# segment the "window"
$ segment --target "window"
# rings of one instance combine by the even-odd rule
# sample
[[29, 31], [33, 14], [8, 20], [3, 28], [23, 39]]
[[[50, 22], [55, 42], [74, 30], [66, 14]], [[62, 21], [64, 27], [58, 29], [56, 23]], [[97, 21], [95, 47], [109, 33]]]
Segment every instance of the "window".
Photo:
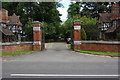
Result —
[[116, 21], [113, 21], [113, 26], [116, 26]]

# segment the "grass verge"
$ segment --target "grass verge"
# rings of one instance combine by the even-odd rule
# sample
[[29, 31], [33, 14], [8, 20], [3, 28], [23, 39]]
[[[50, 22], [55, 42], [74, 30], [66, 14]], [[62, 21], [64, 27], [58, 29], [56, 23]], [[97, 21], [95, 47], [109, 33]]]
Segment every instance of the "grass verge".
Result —
[[67, 48], [71, 48], [71, 44], [67, 44]]
[[75, 51], [83, 52], [96, 54], [100, 54], [111, 55], [116, 55], [116, 56], [120, 55], [120, 53], [114, 52], [103, 52], [99, 51], [87, 50], [82, 50], [76, 49]]
[[31, 53], [36, 52], [38, 51], [15, 51], [17, 52], [12, 52], [4, 53], [0, 54], [0, 56], [13, 55], [22, 54], [27, 53]]

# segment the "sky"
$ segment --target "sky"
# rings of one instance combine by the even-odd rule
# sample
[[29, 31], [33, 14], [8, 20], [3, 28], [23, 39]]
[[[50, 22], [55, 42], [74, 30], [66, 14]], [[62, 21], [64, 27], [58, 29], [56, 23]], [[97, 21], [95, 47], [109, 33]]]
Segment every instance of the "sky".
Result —
[[68, 15], [67, 11], [69, 7], [70, 3], [70, 0], [62, 0], [58, 3], [62, 3], [62, 4], [64, 7], [57, 8], [57, 9], [60, 13], [61, 14], [63, 15], [61, 17], [60, 15], [60, 20], [61, 18], [62, 22], [65, 22], [67, 19], [67, 13]]

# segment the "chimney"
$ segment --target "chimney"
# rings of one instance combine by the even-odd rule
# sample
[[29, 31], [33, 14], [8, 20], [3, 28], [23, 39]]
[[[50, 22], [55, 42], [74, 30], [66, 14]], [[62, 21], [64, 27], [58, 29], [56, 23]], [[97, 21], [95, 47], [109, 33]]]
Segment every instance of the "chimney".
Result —
[[0, 9], [0, 15], [2, 19], [0, 21], [4, 22], [5, 23], [9, 22], [8, 21], [8, 11], [4, 9]]
[[112, 4], [111, 12], [112, 16], [112, 20], [114, 20], [119, 18], [120, 11], [120, 7], [118, 3], [114, 3], [116, 4]]

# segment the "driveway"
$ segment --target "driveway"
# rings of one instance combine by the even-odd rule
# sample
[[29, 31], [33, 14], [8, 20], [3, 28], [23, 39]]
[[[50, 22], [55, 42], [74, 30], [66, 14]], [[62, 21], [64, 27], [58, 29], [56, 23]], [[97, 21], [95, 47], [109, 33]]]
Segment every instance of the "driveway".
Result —
[[109, 78], [112, 74], [115, 78], [117, 74], [118, 76], [118, 58], [114, 58], [101, 56], [97, 56], [82, 54], [84, 53], [75, 52], [67, 48], [65, 43], [48, 43], [46, 44], [46, 48], [45, 50], [33, 53], [23, 54], [25, 55], [19, 55], [8, 57], [3, 58], [2, 63], [2, 68], [3, 72], [2, 76], [3, 78], [20, 77], [31, 77], [29, 76], [37, 77], [50, 76], [50, 74], [53, 78], [53, 75], [60, 76], [66, 75], [67, 76], [76, 75], [78, 78], [81, 74], [81, 77], [85, 75], [85, 76], [89, 75], [88, 76], [96, 75], [94, 76], [107, 76], [108, 74]]

